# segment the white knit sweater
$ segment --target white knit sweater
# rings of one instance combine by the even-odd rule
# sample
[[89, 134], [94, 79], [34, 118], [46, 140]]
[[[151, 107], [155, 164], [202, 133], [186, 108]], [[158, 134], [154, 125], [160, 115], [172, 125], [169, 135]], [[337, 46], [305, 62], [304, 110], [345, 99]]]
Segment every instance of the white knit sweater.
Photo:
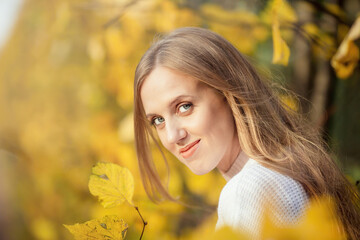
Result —
[[223, 175], [228, 182], [222, 190], [219, 201], [218, 208], [218, 221], [216, 227], [218, 229], [225, 225], [249, 234], [252, 238], [257, 239], [261, 231], [263, 215], [266, 206], [268, 207], [270, 216], [277, 226], [283, 226], [295, 224], [304, 211], [307, 205], [308, 199], [307, 195], [300, 183], [289, 177], [269, 169], [263, 166], [254, 160], [249, 158], [242, 152], [228, 172]]

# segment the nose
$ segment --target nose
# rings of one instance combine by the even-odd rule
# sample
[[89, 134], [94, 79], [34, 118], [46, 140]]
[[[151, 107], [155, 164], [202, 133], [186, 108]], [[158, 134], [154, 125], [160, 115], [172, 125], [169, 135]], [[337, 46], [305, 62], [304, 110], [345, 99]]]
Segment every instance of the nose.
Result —
[[172, 144], [176, 144], [181, 142], [181, 140], [185, 138], [187, 135], [187, 133], [184, 127], [182, 127], [180, 123], [178, 121], [174, 120], [172, 121], [167, 121], [166, 124], [166, 129], [167, 139], [168, 143]]

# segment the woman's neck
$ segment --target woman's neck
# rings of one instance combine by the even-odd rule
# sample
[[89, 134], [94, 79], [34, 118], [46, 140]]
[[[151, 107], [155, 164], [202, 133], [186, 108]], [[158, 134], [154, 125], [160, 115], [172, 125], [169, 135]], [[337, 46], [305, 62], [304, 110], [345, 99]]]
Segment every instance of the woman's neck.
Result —
[[220, 170], [220, 172], [223, 176], [226, 181], [228, 181], [234, 176], [238, 173], [240, 172], [243, 167], [247, 162], [249, 158], [243, 151], [240, 151], [240, 152], [235, 160], [228, 170], [225, 172], [224, 172]]

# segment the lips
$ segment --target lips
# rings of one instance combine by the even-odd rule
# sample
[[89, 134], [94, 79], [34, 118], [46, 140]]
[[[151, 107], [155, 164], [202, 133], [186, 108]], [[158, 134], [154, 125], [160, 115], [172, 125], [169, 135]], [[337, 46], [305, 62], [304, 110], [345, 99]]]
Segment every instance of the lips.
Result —
[[200, 140], [201, 139], [197, 140], [185, 146], [185, 147], [180, 149], [180, 151], [179, 151], [181, 156], [186, 159], [187, 158], [191, 157], [195, 152], [197, 149], [199, 145]]

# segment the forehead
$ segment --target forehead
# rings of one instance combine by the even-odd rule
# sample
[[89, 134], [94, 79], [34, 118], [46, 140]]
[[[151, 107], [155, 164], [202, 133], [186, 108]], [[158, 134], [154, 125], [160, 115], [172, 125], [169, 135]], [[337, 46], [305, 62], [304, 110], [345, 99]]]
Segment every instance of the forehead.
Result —
[[165, 67], [156, 67], [144, 81], [142, 84], [140, 91], [141, 100], [143, 104], [146, 113], [157, 111], [158, 108], [164, 107], [177, 97], [183, 95], [196, 97], [201, 93], [202, 89], [201, 85], [198, 80], [195, 79]]

